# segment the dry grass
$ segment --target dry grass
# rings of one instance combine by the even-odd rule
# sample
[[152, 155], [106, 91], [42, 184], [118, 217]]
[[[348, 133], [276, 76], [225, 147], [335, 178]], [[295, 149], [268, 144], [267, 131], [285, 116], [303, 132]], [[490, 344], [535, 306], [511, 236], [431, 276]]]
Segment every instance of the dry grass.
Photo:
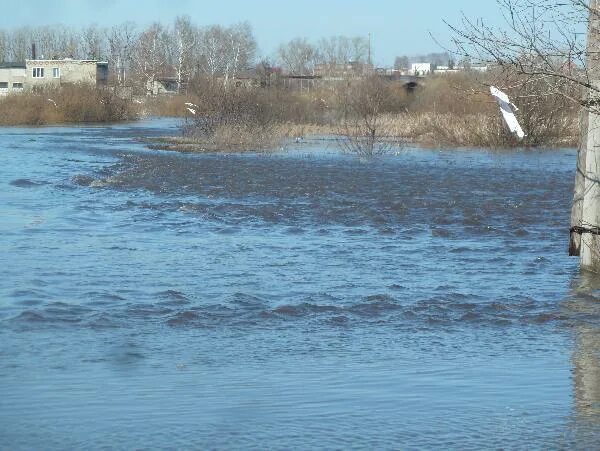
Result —
[[147, 97], [143, 99], [143, 106], [145, 115], [153, 116], [172, 117], [189, 117], [191, 113], [187, 109], [186, 102], [197, 104], [201, 101], [197, 96], [193, 95], [175, 94], [177, 95], [169, 95], [153, 97]]
[[[515, 139], [507, 130], [496, 104], [476, 76], [462, 74], [458, 76], [431, 77], [426, 80], [425, 85], [410, 96], [396, 84], [377, 83], [377, 94], [364, 97], [370, 102], [363, 102], [352, 84], [339, 83], [326, 89], [300, 93], [278, 88], [243, 88], [224, 91], [221, 85], [205, 80], [190, 88], [189, 94], [145, 99], [142, 104], [121, 99], [110, 90], [78, 85], [8, 96], [0, 99], [0, 125], [36, 125], [87, 122], [110, 122], [135, 119], [142, 108], [147, 115], [190, 117], [184, 137], [166, 138], [152, 143], [157, 147], [188, 151], [224, 151], [267, 150], [281, 147], [285, 142], [297, 137], [349, 136], [360, 140], [366, 135], [362, 127], [348, 131], [348, 99], [353, 102], [355, 117], [370, 117], [372, 110], [377, 122], [377, 136], [385, 140], [406, 141], [425, 146], [466, 147], [575, 146], [579, 137], [577, 109], [567, 104], [560, 96], [539, 95], [543, 87], [530, 83], [506, 83], [515, 87], [508, 93], [520, 107], [518, 117], [528, 137], [522, 142]], [[368, 108], [369, 115], [359, 114], [364, 103], [370, 106], [371, 99], [377, 99], [376, 108]], [[193, 120], [184, 102], [197, 104], [197, 114]]]
[[[409, 108], [412, 117], [405, 118], [405, 131], [414, 141], [431, 146], [487, 147], [496, 148], [521, 147], [545, 147], [576, 146], [579, 138], [579, 107], [560, 95], [561, 91], [568, 96], [573, 96], [573, 87], [565, 83], [557, 92], [549, 93], [544, 81], [525, 79], [510, 73], [496, 73], [492, 71], [487, 74], [464, 74], [430, 77]], [[527, 136], [520, 142], [507, 130], [497, 104], [489, 94], [489, 85], [506, 86], [505, 90], [513, 102], [518, 104], [519, 110], [516, 115]]]
[[21, 93], [0, 98], [0, 125], [40, 125], [70, 123], [101, 122], [113, 122], [136, 119], [137, 115], [133, 104], [116, 96], [109, 89], [99, 89], [85, 85], [70, 85], [59, 88], [46, 89], [41, 91]]

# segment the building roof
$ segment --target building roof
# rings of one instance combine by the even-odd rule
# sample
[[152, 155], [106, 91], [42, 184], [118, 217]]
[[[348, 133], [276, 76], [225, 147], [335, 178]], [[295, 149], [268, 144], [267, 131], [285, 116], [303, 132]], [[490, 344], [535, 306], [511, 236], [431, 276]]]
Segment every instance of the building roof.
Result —
[[7, 68], [5, 69], [12, 68], [18, 68], [25, 69], [26, 67], [25, 63], [19, 62], [0, 62], [0, 69], [2, 69]]
[[91, 59], [81, 59], [65, 58], [60, 59], [34, 59], [36, 60], [28, 59], [26, 61], [27, 64], [40, 63], [77, 63], [75, 64], [84, 63], [95, 63], [98, 65], [108, 65], [108, 61], [102, 61]]

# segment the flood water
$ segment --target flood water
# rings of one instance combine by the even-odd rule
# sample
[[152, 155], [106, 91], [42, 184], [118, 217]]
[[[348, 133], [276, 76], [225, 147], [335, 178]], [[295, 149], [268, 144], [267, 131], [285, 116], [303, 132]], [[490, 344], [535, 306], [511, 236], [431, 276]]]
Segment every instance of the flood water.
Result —
[[273, 154], [189, 155], [150, 150], [134, 137], [176, 133], [174, 121], [154, 120], [134, 124], [102, 127], [0, 128], [0, 449], [246, 449], [365, 448], [386, 449], [559, 448], [600, 449], [600, 281], [578, 272], [577, 260], [566, 256], [576, 150], [506, 152], [410, 150], [369, 161], [338, 153], [325, 142], [308, 143]]

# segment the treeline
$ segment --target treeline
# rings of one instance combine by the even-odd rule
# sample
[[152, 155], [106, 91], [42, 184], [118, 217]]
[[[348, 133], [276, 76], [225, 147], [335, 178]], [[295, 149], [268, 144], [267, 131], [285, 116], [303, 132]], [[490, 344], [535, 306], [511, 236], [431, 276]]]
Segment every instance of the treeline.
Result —
[[351, 63], [364, 65], [369, 63], [370, 51], [368, 38], [358, 36], [352, 37], [334, 36], [329, 38], [323, 38], [317, 41], [313, 42], [305, 38], [296, 38], [278, 47], [277, 52], [277, 63], [288, 72], [299, 75], [307, 75], [312, 73], [318, 65], [333, 69], [338, 65]]
[[239, 73], [257, 66], [266, 67], [280, 66], [283, 70], [297, 74], [307, 74], [318, 64], [332, 65], [345, 64], [351, 61], [367, 63], [369, 51], [368, 39], [364, 37], [352, 37], [336, 36], [322, 39], [314, 43], [300, 38], [281, 45], [276, 52], [275, 62], [265, 59], [258, 61], [257, 42], [250, 24], [243, 22], [229, 26], [216, 25], [198, 26], [187, 16], [176, 17], [173, 23], [166, 25], [157, 22], [143, 28], [130, 21], [110, 27], [99, 27], [95, 25], [78, 28], [61, 25], [16, 28], [11, 30], [0, 30], [0, 62], [9, 61], [21, 62], [32, 57], [32, 43], [36, 45], [37, 58], [54, 59], [69, 58], [107, 60], [110, 65], [113, 85], [133, 84], [162, 76], [176, 77], [179, 82], [201, 77], [222, 77], [226, 80], [236, 77]]
[[82, 28], [75, 28], [62, 25], [34, 27], [23, 27], [8, 31], [0, 31], [0, 61], [22, 61], [31, 57], [31, 45], [35, 42], [37, 58], [53, 59], [68, 58], [105, 60], [109, 62], [113, 81], [120, 85], [149, 80], [161, 76], [176, 76], [180, 82], [199, 74], [231, 76], [255, 63], [257, 44], [249, 23], [241, 23], [226, 27], [218, 25], [201, 27], [194, 25], [188, 17], [178, 17], [172, 24], [166, 25], [156, 22], [142, 29], [133, 22], [127, 22], [107, 28], [92, 25]]

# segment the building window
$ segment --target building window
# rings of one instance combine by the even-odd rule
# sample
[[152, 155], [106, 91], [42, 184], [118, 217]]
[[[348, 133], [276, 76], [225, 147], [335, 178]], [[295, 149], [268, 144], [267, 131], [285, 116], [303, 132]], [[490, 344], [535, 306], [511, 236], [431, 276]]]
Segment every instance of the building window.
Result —
[[23, 89], [23, 83], [18, 82], [14, 82], [12, 86], [14, 90], [15, 89]]
[[8, 89], [8, 82], [0, 82], [0, 89]]
[[53, 78], [60, 78], [60, 69], [58, 68], [53, 68]]
[[32, 77], [35, 78], [44, 78], [44, 68], [38, 67], [34, 67], [32, 71]]

